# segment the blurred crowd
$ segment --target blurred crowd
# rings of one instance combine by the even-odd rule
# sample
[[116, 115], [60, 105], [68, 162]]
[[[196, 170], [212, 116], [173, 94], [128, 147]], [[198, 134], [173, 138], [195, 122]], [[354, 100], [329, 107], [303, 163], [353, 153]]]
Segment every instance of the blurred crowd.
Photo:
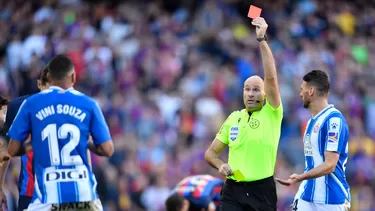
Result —
[[[375, 113], [375, 1], [365, 0], [350, 1], [278, 0], [254, 0], [250, 2], [238, 0], [144, 0], [110, 1], [52, 0], [5, 0], [0, 3], [0, 93], [11, 98], [37, 92], [36, 81], [43, 67], [55, 54], [65, 53], [74, 61], [78, 82], [75, 87], [98, 101], [109, 125], [116, 149], [113, 157], [109, 159], [92, 156], [94, 171], [98, 180], [98, 191], [106, 210], [131, 211], [143, 210], [152, 211], [162, 211], [164, 201], [175, 184], [185, 176], [206, 173], [219, 176], [218, 172], [208, 166], [204, 160], [204, 152], [215, 136], [220, 126], [231, 111], [243, 108], [242, 91], [244, 79], [255, 74], [262, 75], [263, 70], [254, 28], [246, 16], [250, 3], [263, 8], [262, 15], [268, 23], [269, 43], [273, 51], [279, 74], [279, 83], [285, 112], [276, 168], [276, 176], [284, 178], [293, 173], [300, 173], [304, 170], [302, 136], [310, 112], [302, 108], [299, 92], [303, 74], [313, 69], [327, 70], [331, 77], [330, 102], [343, 112], [350, 126], [350, 156], [347, 166], [347, 178], [351, 186], [352, 211], [371, 211], [375, 210]], [[18, 193], [16, 184], [20, 167], [19, 159], [13, 159], [5, 183], [11, 211]], [[298, 187], [278, 187], [279, 211], [288, 210]]]

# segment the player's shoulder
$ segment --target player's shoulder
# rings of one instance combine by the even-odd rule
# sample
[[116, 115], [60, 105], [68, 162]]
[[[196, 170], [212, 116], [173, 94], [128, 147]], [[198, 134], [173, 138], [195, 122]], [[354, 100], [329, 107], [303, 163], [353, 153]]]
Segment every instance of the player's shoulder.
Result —
[[42, 97], [46, 95], [54, 93], [53, 92], [53, 90], [51, 89], [48, 89], [41, 91], [35, 94], [31, 95], [27, 98], [27, 101], [30, 101], [28, 102], [38, 100]]
[[341, 111], [336, 108], [332, 106], [327, 112], [327, 115], [325, 119], [325, 124], [330, 125], [332, 127], [334, 127], [336, 125], [347, 125], [346, 119], [345, 118]]
[[26, 99], [30, 97], [30, 95], [22, 95], [24, 96], [20, 96], [18, 97], [13, 99], [10, 103], [17, 103], [22, 102]]
[[22, 104], [20, 105], [26, 104], [30, 106], [30, 105], [39, 104], [45, 101], [41, 101], [40, 98], [41, 92], [37, 92], [39, 93], [34, 93], [36, 94], [22, 96], [18, 98], [14, 99], [14, 101], [17, 101], [16, 104]]
[[69, 90], [70, 98], [80, 105], [85, 105], [86, 108], [93, 109], [98, 107], [99, 106], [97, 101], [91, 97], [79, 91], [74, 89], [71, 89]]
[[25, 96], [21, 96], [14, 99], [8, 103], [8, 111], [9, 109], [9, 108], [13, 108], [15, 107], [19, 108], [22, 103], [28, 98], [31, 96], [29, 95], [23, 95]]
[[69, 93], [72, 98], [76, 98], [87, 103], [93, 103], [93, 102], [92, 98], [83, 93], [79, 91], [74, 89], [71, 89], [68, 91]]
[[327, 117], [326, 119], [328, 120], [332, 118], [338, 118], [344, 120], [345, 120], [345, 118], [341, 111], [333, 106], [329, 109], [328, 109], [327, 113]]
[[[53, 90], [51, 89], [48, 89], [41, 91], [32, 95], [26, 97], [23, 101], [23, 103], [28, 105], [29, 106], [33, 105], [46, 103], [46, 100], [45, 95], [49, 95], [53, 93]], [[49, 97], [48, 99], [50, 99]]]
[[84, 93], [72, 88], [73, 89], [69, 89], [68, 92], [72, 95], [78, 97], [80, 97], [88, 99], [91, 98], [85, 94]]

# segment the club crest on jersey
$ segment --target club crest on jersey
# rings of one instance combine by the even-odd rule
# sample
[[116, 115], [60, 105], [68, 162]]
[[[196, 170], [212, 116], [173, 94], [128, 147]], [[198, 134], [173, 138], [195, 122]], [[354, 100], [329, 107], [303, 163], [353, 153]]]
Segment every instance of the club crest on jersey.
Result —
[[251, 119], [250, 123], [249, 124], [252, 129], [254, 129], [258, 128], [260, 124], [259, 120], [255, 119]]
[[239, 128], [238, 126], [234, 126], [230, 128], [230, 138], [233, 142], [236, 138], [237, 139], [239, 132]]
[[317, 133], [320, 127], [320, 123], [316, 124], [317, 125], [313, 128], [313, 132], [316, 133]]

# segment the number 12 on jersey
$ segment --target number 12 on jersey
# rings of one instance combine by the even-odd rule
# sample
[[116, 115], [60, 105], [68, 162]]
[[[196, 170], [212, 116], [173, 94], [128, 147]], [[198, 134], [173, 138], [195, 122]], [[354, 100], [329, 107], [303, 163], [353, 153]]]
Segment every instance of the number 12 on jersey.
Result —
[[[48, 140], [49, 153], [51, 165], [54, 166], [62, 165], [64, 166], [75, 165], [79, 165], [83, 163], [82, 158], [78, 155], [71, 155], [71, 152], [76, 148], [79, 143], [80, 139], [80, 132], [79, 128], [75, 125], [71, 124], [64, 124], [58, 128], [57, 128], [56, 124], [48, 124], [42, 131], [42, 141]], [[62, 148], [60, 154], [59, 143], [59, 139], [67, 139], [70, 134], [70, 139]], [[61, 155], [61, 160], [60, 158]]]

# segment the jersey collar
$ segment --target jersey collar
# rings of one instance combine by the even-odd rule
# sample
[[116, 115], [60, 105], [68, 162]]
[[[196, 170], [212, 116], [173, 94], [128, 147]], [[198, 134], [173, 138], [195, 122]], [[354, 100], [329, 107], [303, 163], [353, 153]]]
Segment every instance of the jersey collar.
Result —
[[75, 90], [73, 89], [75, 88], [71, 87], [65, 90], [62, 88], [58, 86], [50, 86], [49, 89], [62, 91]]
[[311, 119], [317, 119], [318, 118], [328, 110], [331, 108], [335, 107], [334, 106], [333, 104], [329, 104], [328, 106], [321, 111], [314, 117]]

